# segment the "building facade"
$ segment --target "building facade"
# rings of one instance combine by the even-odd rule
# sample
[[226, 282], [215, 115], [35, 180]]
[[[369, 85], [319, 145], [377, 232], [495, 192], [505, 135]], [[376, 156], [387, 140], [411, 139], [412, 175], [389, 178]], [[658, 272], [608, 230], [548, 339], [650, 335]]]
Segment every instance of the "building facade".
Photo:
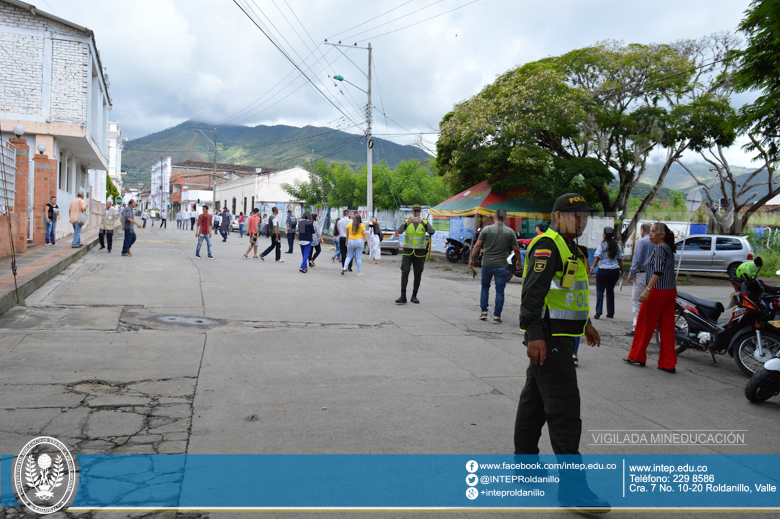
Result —
[[[0, 53], [0, 75], [3, 79], [0, 100], [0, 123], [3, 140], [14, 140], [28, 148], [29, 171], [26, 177], [26, 199], [20, 202], [26, 210], [29, 240], [43, 244], [45, 231], [43, 208], [52, 195], [56, 195], [63, 213], [57, 227], [57, 234], [60, 238], [73, 232], [67, 216], [67, 207], [81, 190], [87, 200], [91, 197], [88, 169], [102, 170], [104, 177], [108, 166], [108, 113], [111, 108], [108, 79], [100, 59], [93, 31], [38, 9], [33, 5], [15, 0], [0, 0], [0, 44], [5, 52]], [[24, 135], [17, 140], [11, 132], [15, 125], [24, 126]]]
[[309, 180], [309, 172], [303, 168], [296, 166], [292, 168], [256, 173], [251, 175], [237, 175], [217, 185], [216, 193], [217, 197], [217, 207], [228, 207], [232, 213], [237, 214], [241, 211], [246, 215], [255, 207], [263, 203], [291, 203], [296, 201], [281, 188], [282, 184], [293, 184], [297, 181], [304, 182]]
[[212, 212], [216, 208], [224, 207], [224, 203], [221, 202], [219, 196], [215, 197], [212, 188], [217, 185], [217, 195], [222, 184], [237, 179], [252, 178], [278, 170], [273, 168], [220, 163], [211, 163], [188, 160], [180, 163], [173, 164], [170, 185], [170, 196], [171, 212], [176, 213], [180, 210], [189, 210], [193, 209], [199, 212], [204, 205], [209, 207]]

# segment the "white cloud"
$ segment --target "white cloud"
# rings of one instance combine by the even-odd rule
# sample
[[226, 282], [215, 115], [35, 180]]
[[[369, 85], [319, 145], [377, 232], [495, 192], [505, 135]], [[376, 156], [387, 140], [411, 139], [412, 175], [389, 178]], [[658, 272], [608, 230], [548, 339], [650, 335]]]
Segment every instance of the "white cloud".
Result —
[[[467, 99], [500, 74], [520, 64], [609, 39], [645, 43], [700, 37], [714, 32], [735, 29], [750, 0], [657, 0], [653, 3], [619, 0], [574, 0], [539, 2], [527, 0], [484, 0], [385, 37], [380, 34], [466, 4], [468, 0], [444, 0], [427, 9], [354, 38], [371, 37], [378, 79], [374, 84], [374, 105], [380, 106], [379, 89], [388, 115], [412, 131], [437, 127], [442, 116], [458, 102]], [[248, 106], [293, 70], [292, 66], [231, 0], [135, 0], [131, 1], [47, 0], [58, 16], [94, 29], [101, 55], [111, 77], [114, 109], [111, 115], [130, 138], [139, 137], [189, 119], [217, 122]], [[314, 45], [295, 18], [296, 14], [315, 43], [402, 4], [403, 0], [390, 4], [350, 0], [346, 1], [275, 0], [256, 3], [268, 18], [261, 23], [285, 37], [277, 40], [299, 64]], [[265, 98], [257, 106], [267, 109], [245, 119], [237, 117], [230, 121], [246, 124], [324, 124], [343, 116], [294, 71], [282, 84], [293, 82], [278, 95]], [[328, 75], [341, 74], [364, 90], [367, 52], [354, 49], [345, 51], [359, 70], [331, 46], [321, 47], [332, 67], [320, 61], [308, 75], [346, 112], [358, 111], [365, 103], [365, 93], [342, 82], [335, 87]], [[337, 36], [336, 40], [387, 22], [426, 4], [416, 1], [374, 21]], [[385, 133], [384, 119], [377, 111], [375, 132]], [[749, 165], [749, 161], [733, 149], [735, 163]], [[404, 131], [391, 123], [390, 132]]]

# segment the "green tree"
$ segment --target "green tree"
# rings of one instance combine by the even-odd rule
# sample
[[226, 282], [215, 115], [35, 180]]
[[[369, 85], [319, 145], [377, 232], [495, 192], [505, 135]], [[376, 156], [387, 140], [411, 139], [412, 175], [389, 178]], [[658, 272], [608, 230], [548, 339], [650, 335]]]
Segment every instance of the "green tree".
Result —
[[[395, 170], [391, 170], [383, 160], [372, 168], [373, 182], [374, 204], [376, 208], [392, 210], [402, 205], [412, 205], [418, 203], [422, 205], [435, 205], [450, 197], [450, 192], [441, 177], [432, 174], [415, 160], [401, 161]], [[312, 205], [328, 205], [332, 207], [352, 207], [365, 206], [367, 199], [367, 170], [365, 166], [356, 174], [347, 164], [318, 162], [312, 164], [308, 181], [297, 181], [292, 184], [282, 184], [282, 189], [298, 201]]]
[[108, 172], [106, 172], [106, 192], [107, 198], [111, 198], [113, 200], [121, 194], [113, 182]]
[[[400, 161], [395, 170], [390, 170], [384, 161], [373, 167], [373, 182], [374, 204], [379, 209], [395, 210], [400, 206], [408, 206], [416, 204], [431, 206], [437, 205], [451, 196], [450, 191], [441, 177], [433, 174], [416, 160]], [[361, 174], [365, 173], [365, 168], [361, 170]]]
[[776, 163], [780, 158], [780, 80], [780, 61], [778, 57], [780, 53], [780, 0], [753, 0], [738, 28], [745, 36], [747, 41], [744, 48], [735, 50], [730, 55], [731, 60], [737, 65], [737, 70], [733, 75], [734, 89], [739, 92], [758, 90], [762, 93], [753, 103], [746, 104], [739, 110], [737, 127], [748, 134], [751, 142], [745, 147], [749, 151], [757, 151], [760, 159], [765, 157], [771, 162]]
[[[640, 205], [623, 234], [623, 239], [629, 236], [662, 184], [672, 164], [688, 149], [697, 150], [711, 142], [729, 145], [734, 139], [724, 122], [729, 114], [728, 87], [722, 58], [737, 42], [726, 33], [696, 41], [686, 40], [670, 45], [643, 45], [606, 42], [521, 66], [506, 73], [474, 97], [457, 105], [442, 121], [436, 160], [438, 170], [452, 187], [460, 190], [486, 179], [498, 192], [521, 186], [534, 189], [538, 201], [551, 201], [556, 196], [569, 191], [579, 191], [611, 214], [627, 214], [631, 190], [641, 180], [649, 154], [655, 150], [665, 150], [666, 158], [659, 177]], [[720, 66], [699, 67], [717, 60]], [[608, 186], [617, 180], [617, 188], [611, 191]]]

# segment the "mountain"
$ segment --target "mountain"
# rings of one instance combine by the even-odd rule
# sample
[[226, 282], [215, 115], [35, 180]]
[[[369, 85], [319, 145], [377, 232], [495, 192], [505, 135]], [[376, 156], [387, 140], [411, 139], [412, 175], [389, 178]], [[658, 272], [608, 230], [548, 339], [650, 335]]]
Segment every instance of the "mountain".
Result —
[[[365, 137], [325, 127], [306, 126], [302, 128], [283, 125], [269, 126], [259, 125], [254, 127], [238, 126], [217, 126], [217, 162], [266, 167], [288, 167], [305, 164], [309, 159], [348, 163], [357, 169], [365, 165], [366, 159]], [[136, 174], [148, 185], [150, 166], [162, 157], [171, 156], [174, 163], [190, 160], [213, 162], [213, 148], [208, 139], [192, 127], [211, 128], [215, 126], [195, 121], [187, 121], [174, 127], [126, 142], [122, 154], [122, 169]], [[422, 162], [430, 160], [431, 156], [414, 146], [397, 144], [387, 140], [374, 137], [374, 162], [384, 160], [392, 167], [402, 160], [416, 159]], [[135, 175], [130, 175], [125, 181], [135, 182]], [[213, 131], [203, 131], [212, 140]]]
[[[683, 167], [675, 162], [671, 167], [667, 175], [664, 180], [663, 187], [675, 190], [688, 192], [697, 185], [693, 179]], [[699, 179], [705, 182], [713, 180], [716, 176], [714, 172], [710, 171], [711, 165], [703, 163], [691, 163], [686, 165]], [[640, 181], [643, 184], [654, 185], [660, 174], [663, 165], [660, 163], [648, 163], [645, 172]], [[732, 166], [732, 170], [736, 176], [739, 176], [750, 173], [755, 169]]]

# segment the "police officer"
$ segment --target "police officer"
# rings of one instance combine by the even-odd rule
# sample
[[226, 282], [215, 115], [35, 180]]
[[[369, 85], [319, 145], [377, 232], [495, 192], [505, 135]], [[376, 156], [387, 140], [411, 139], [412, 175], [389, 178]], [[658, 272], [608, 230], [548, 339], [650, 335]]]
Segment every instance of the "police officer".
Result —
[[[580, 417], [580, 399], [573, 356], [575, 337], [585, 335], [588, 345], [600, 346], [600, 336], [589, 320], [589, 297], [588, 278], [585, 265], [579, 261], [583, 254], [574, 241], [584, 231], [589, 214], [596, 212], [580, 194], [570, 193], [558, 198], [554, 205], [551, 227], [532, 241], [528, 248], [524, 270], [525, 279], [521, 294], [520, 327], [525, 333], [524, 341], [530, 361], [526, 374], [526, 382], [519, 399], [514, 434], [515, 454], [534, 455], [539, 453], [538, 443], [544, 423], [547, 422], [552, 448], [555, 454], [578, 455], [582, 424]], [[584, 505], [606, 507], [610, 506], [592, 493], [585, 482], [584, 475], [565, 476], [562, 472], [558, 495], [563, 506]]]
[[428, 248], [425, 243], [426, 233], [432, 235], [436, 232], [427, 221], [421, 218], [421, 205], [414, 205], [412, 209], [413, 216], [407, 219], [398, 229], [399, 235], [404, 233], [403, 256], [401, 266], [402, 273], [401, 280], [401, 297], [396, 300], [396, 304], [407, 304], [406, 291], [410, 269], [414, 269], [414, 281], [411, 302], [416, 304], [420, 303], [417, 297]]

